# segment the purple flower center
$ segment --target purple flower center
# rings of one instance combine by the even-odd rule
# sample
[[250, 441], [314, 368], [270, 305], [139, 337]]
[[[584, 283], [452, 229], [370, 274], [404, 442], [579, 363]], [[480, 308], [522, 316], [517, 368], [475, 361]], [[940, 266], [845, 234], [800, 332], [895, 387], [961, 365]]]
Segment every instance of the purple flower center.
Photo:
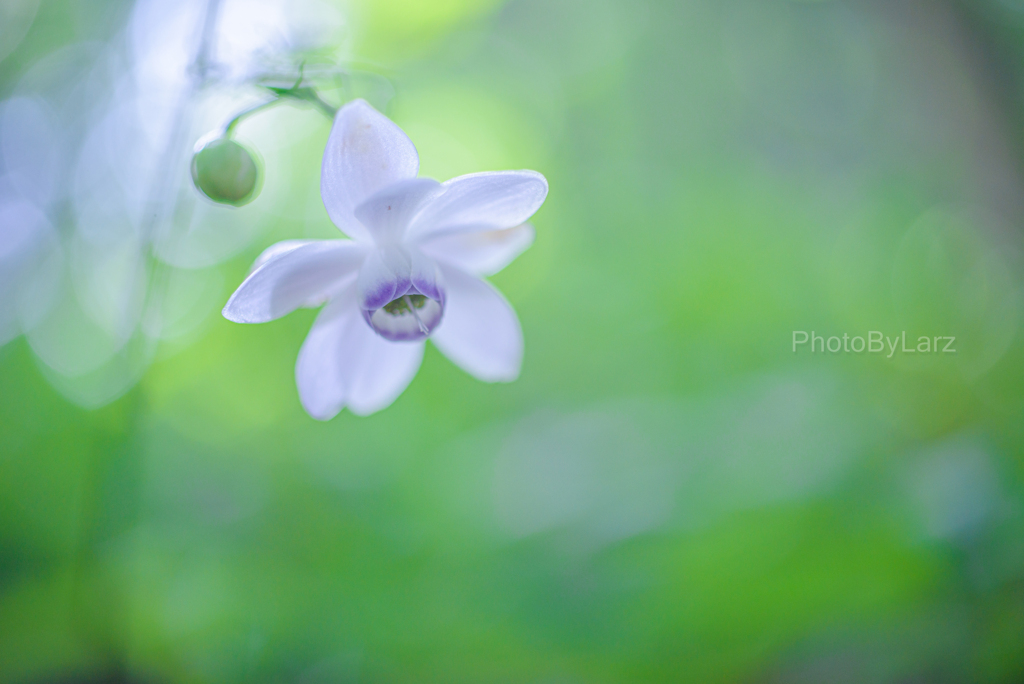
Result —
[[441, 321], [444, 307], [441, 303], [425, 295], [414, 293], [404, 295], [389, 302], [382, 307], [372, 311], [364, 311], [364, 317], [368, 324], [382, 337], [391, 341], [419, 341], [429, 336]]

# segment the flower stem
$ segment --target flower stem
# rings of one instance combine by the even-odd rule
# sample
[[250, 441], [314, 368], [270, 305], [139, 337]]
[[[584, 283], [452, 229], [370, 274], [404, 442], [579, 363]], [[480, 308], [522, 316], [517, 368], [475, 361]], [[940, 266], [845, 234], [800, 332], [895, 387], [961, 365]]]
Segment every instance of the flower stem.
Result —
[[230, 138], [238, 124], [245, 118], [259, 111], [281, 102], [282, 98], [278, 96], [270, 100], [254, 106], [237, 114], [224, 128], [224, 138]]
[[247, 117], [287, 99], [297, 100], [311, 104], [332, 121], [337, 109], [322, 99], [317, 91], [311, 87], [301, 87], [297, 85], [290, 88], [267, 87], [274, 95], [273, 99], [256, 105], [239, 113], [224, 127], [224, 138], [230, 138], [238, 124]]

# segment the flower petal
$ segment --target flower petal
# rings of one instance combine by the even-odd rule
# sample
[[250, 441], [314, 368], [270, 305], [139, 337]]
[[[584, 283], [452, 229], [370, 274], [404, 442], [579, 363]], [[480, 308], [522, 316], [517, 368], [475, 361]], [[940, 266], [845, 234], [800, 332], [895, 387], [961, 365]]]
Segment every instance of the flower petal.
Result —
[[342, 353], [343, 332], [355, 321], [350, 312], [346, 313], [336, 298], [328, 303], [319, 313], [299, 352], [295, 367], [296, 384], [301, 404], [309, 415], [318, 420], [328, 420], [337, 414], [344, 406], [346, 395], [346, 384], [342, 366], [352, 359]]
[[445, 292], [443, 276], [436, 261], [417, 247], [412, 245], [407, 249], [410, 257], [410, 277], [413, 288], [419, 293], [427, 296], [443, 305], [445, 301]]
[[359, 99], [346, 104], [337, 112], [324, 154], [321, 179], [321, 192], [325, 207], [332, 221], [345, 233], [357, 240], [370, 241], [370, 234], [353, 215], [354, 209], [376, 192], [391, 184], [416, 177], [419, 164], [418, 155], [414, 145], [399, 127], [363, 100]]
[[548, 184], [544, 176], [534, 171], [524, 170], [468, 174], [442, 183], [443, 192], [430, 202], [413, 220], [407, 234], [410, 239], [422, 240], [430, 236], [452, 233], [511, 228], [524, 222], [538, 210], [547, 196]]
[[346, 406], [356, 415], [367, 415], [389, 406], [404, 390], [415, 375], [422, 360], [424, 345], [388, 342], [376, 335], [363, 319], [357, 304], [355, 287], [350, 286], [337, 295], [321, 312], [302, 347], [296, 365], [296, 381], [302, 405], [312, 417], [322, 420], [330, 419]]
[[319, 305], [348, 279], [354, 278], [368, 251], [367, 247], [351, 241], [338, 239], [309, 241], [297, 246], [291, 244], [273, 253], [250, 274], [229, 299], [222, 312], [225, 318], [238, 323], [258, 323], [270, 321], [286, 314], [301, 306]]
[[407, 292], [410, 285], [410, 268], [408, 254], [399, 248], [389, 248], [387, 249], [373, 249], [365, 260], [360, 269], [357, 282], [359, 306], [365, 310], [375, 310]]
[[416, 214], [426, 201], [441, 191], [441, 184], [434, 179], [426, 178], [413, 178], [388, 185], [357, 206], [354, 210], [355, 216], [378, 244], [385, 244], [397, 242], [402, 238], [412, 217]]
[[360, 326], [353, 326], [360, 331], [352, 337], [358, 337], [363, 344], [364, 353], [353, 377], [346, 405], [356, 415], [365, 416], [385, 408], [392, 404], [410, 384], [421, 364], [425, 348], [425, 342], [405, 343], [390, 342], [375, 334], [361, 319]]
[[431, 338], [440, 351], [464, 370], [480, 380], [490, 382], [515, 380], [519, 374], [523, 350], [522, 332], [515, 312], [502, 295], [487, 282], [458, 269], [442, 265], [441, 269], [445, 278], [447, 299], [444, 318]]
[[286, 253], [311, 242], [310, 240], [293, 239], [281, 241], [272, 245], [264, 250], [257, 258], [251, 267], [249, 272], [251, 273], [270, 260]]
[[533, 244], [534, 238], [534, 229], [527, 223], [511, 228], [479, 232], [447, 234], [425, 240], [420, 246], [421, 250], [436, 259], [455, 266], [469, 273], [482, 276], [496, 274]]

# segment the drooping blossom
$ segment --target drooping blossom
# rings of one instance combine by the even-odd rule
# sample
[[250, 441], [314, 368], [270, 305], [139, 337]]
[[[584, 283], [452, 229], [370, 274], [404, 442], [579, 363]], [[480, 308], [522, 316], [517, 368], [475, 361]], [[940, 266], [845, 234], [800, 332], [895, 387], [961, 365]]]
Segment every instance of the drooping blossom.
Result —
[[526, 170], [468, 174], [444, 182], [418, 177], [419, 158], [414, 145], [398, 126], [360, 99], [339, 109], [326, 147], [320, 188], [329, 217], [350, 239], [284, 241], [268, 248], [222, 310], [226, 319], [245, 324], [270, 321], [301, 307], [324, 306], [300, 350], [296, 366], [296, 380], [301, 403], [312, 417], [327, 420], [344, 408], [362, 416], [389, 406], [409, 384], [419, 368], [428, 337], [447, 358], [478, 379], [490, 382], [514, 380], [519, 374], [523, 350], [522, 333], [516, 314], [501, 294], [482, 278], [499, 271], [532, 244], [534, 231], [526, 222], [546, 199], [548, 185], [542, 174]]

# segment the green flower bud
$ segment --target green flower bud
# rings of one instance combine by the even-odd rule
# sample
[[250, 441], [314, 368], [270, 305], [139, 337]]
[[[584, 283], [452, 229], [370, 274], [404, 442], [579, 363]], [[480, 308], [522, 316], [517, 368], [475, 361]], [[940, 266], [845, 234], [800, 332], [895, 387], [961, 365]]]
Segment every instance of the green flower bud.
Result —
[[191, 167], [192, 178], [196, 187], [211, 200], [219, 203], [241, 206], [254, 199], [258, 192], [259, 169], [253, 155], [242, 145], [230, 139], [220, 138], [207, 144], [193, 156]]

